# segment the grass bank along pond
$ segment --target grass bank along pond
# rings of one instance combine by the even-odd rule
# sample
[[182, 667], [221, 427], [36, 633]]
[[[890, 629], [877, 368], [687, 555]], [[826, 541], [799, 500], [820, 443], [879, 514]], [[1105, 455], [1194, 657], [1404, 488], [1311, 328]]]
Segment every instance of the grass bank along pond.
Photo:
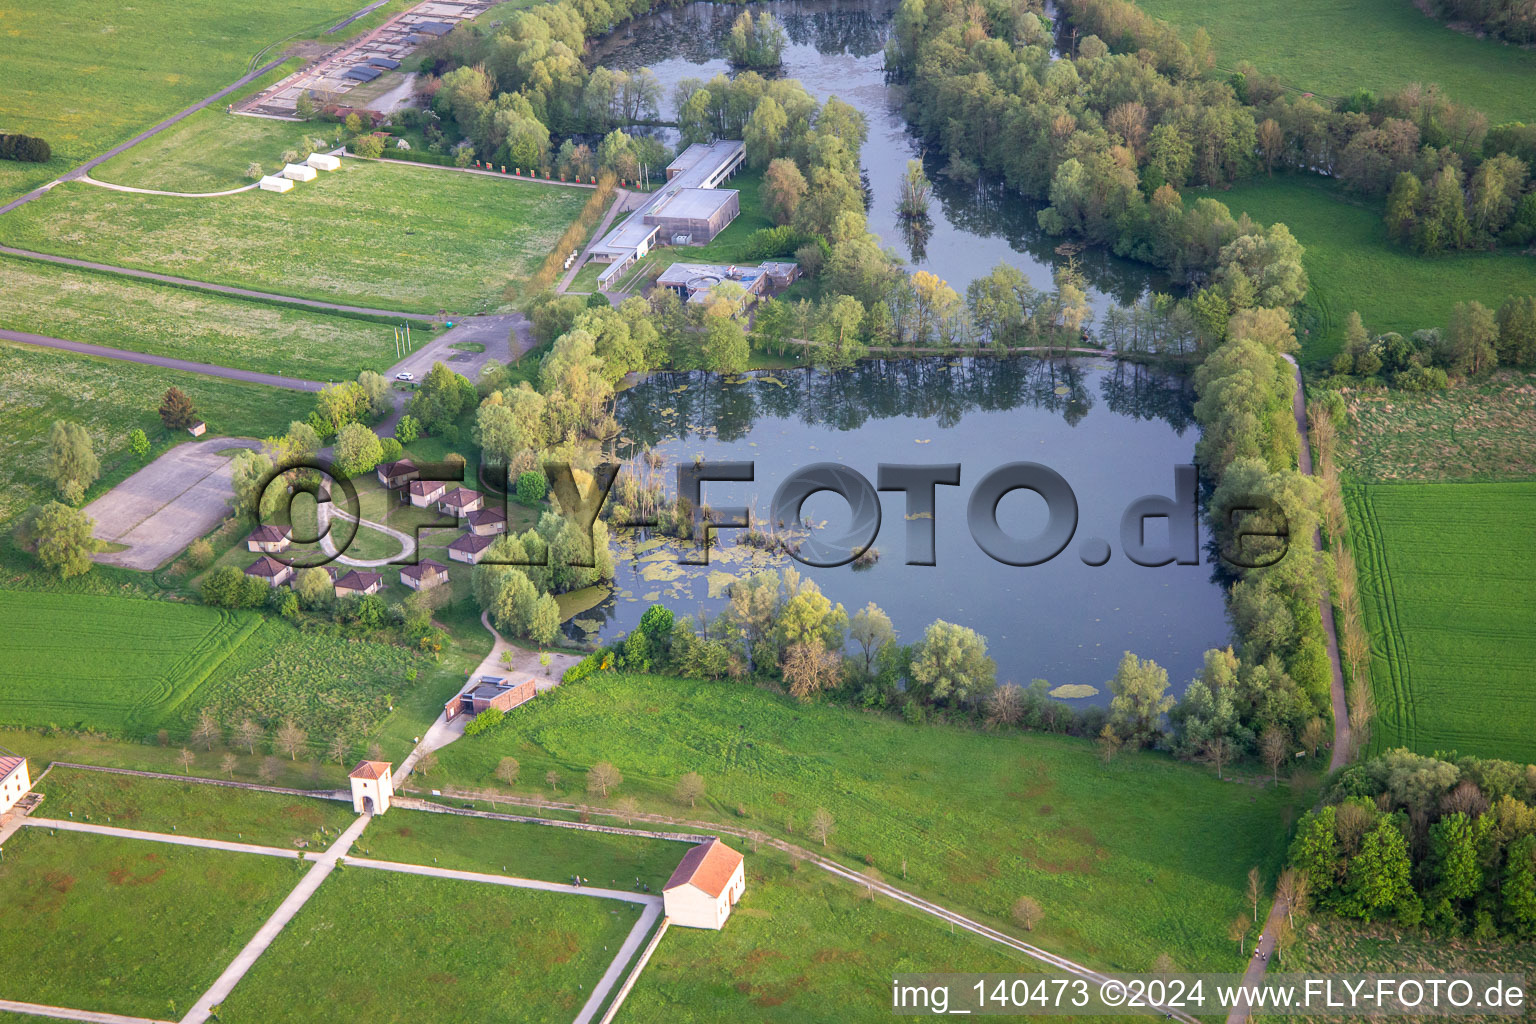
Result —
[[[935, 187], [928, 217], [915, 224], [899, 215], [898, 204], [907, 161], [924, 157], [920, 141], [912, 135], [902, 114], [903, 90], [886, 79], [884, 52], [897, 5], [891, 0], [857, 3], [846, 0], [749, 4], [748, 12], [768, 11], [783, 23], [788, 38], [778, 70], [761, 74], [799, 80], [818, 101], [833, 96], [859, 110], [868, 122], [868, 138], [860, 153], [868, 199], [868, 228], [914, 268], [935, 273], [963, 295], [967, 284], [1005, 262], [1021, 268], [1036, 288], [1050, 288], [1053, 267], [1067, 258], [1056, 251], [1064, 240], [1041, 231], [1035, 217], [1041, 207], [996, 182], [963, 183], [940, 173], [944, 162], [926, 159], [926, 172]], [[635, 19], [594, 45], [591, 63], [617, 69], [651, 68], [663, 88], [662, 113], [675, 117], [674, 88], [684, 80], [735, 74], [727, 56], [731, 24], [744, 8], [733, 4], [691, 3]], [[1103, 249], [1070, 247], [1090, 289], [1090, 300], [1100, 312], [1110, 300], [1126, 306], [1149, 289], [1172, 291], [1166, 279], [1150, 267], [1116, 258]]]
[[[798, 468], [819, 462], [841, 463], [875, 481], [879, 464], [961, 463], [961, 485], [937, 487], [934, 521], [935, 566], [907, 565], [906, 498], [900, 491], [883, 493], [877, 564], [823, 569], [806, 567], [783, 553], [738, 543], [741, 531], [721, 530], [707, 567], [680, 565], [676, 546], [640, 530], [615, 529], [615, 593], [568, 625], [574, 636], [608, 640], [632, 629], [650, 603], [662, 602], [680, 615], [719, 612], [732, 582], [762, 569], [797, 568], [851, 613], [873, 600], [890, 615], [904, 642], [916, 641], [930, 622], [939, 618], [972, 627], [986, 636], [1002, 680], [1102, 687], [1126, 649], [1161, 663], [1179, 690], [1198, 671], [1204, 650], [1227, 640], [1222, 597], [1209, 564], [1137, 567], [1120, 551], [1120, 520], [1128, 504], [1147, 494], [1173, 495], [1175, 465], [1191, 463], [1197, 435], [1186, 378], [1121, 361], [983, 358], [868, 361], [844, 373], [792, 370], [724, 378], [706, 373], [660, 373], [619, 396], [620, 456], [660, 455], [661, 463], [649, 470], [635, 457], [625, 471], [649, 476], [675, 494], [676, 467], [696, 459], [755, 462], [752, 483], [704, 483], [702, 500], [711, 507], [752, 506], [764, 524], [778, 483]], [[1003, 565], [979, 549], [967, 526], [967, 506], [976, 484], [994, 468], [1013, 461], [1039, 462], [1061, 474], [1073, 489], [1080, 514], [1074, 538], [1061, 554], [1040, 566]], [[998, 505], [998, 522], [1010, 535], [1025, 539], [1042, 533], [1046, 503], [1030, 490], [1007, 494]], [[807, 500], [802, 515], [828, 538], [843, 537], [852, 523], [848, 504], [835, 494], [821, 493]], [[1086, 565], [1079, 554], [1089, 538], [1108, 539], [1114, 555], [1100, 567]], [[1146, 525], [1149, 544], [1166, 538], [1165, 519]], [[1108, 697], [1076, 689], [1069, 695]]]

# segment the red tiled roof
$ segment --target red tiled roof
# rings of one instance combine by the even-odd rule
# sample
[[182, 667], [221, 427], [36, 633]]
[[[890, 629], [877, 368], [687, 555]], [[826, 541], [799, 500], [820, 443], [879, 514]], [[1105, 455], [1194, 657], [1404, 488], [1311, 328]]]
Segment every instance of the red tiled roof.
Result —
[[0, 756], [0, 782], [8, 778], [21, 766], [25, 763], [25, 759], [17, 756]]
[[269, 578], [274, 578], [292, 567], [275, 559], [268, 555], [263, 555], [253, 562], [245, 571], [246, 575]]
[[690, 849], [662, 888], [665, 892], [685, 885], [692, 885], [712, 897], [719, 897], [728, 884], [736, 869], [743, 861], [742, 855], [724, 844], [717, 837]]
[[385, 773], [391, 770], [391, 764], [387, 762], [363, 760], [349, 774], [349, 778], [372, 780], [382, 779]]

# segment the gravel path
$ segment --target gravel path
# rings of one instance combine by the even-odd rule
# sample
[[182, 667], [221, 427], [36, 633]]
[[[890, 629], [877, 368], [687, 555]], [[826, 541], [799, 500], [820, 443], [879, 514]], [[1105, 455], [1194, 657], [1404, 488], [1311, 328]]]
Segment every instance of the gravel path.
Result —
[[325, 385], [321, 382], [245, 370], [114, 348], [24, 332], [0, 329], [0, 339], [19, 343], [136, 363], [243, 382], [308, 392], [319, 392]]

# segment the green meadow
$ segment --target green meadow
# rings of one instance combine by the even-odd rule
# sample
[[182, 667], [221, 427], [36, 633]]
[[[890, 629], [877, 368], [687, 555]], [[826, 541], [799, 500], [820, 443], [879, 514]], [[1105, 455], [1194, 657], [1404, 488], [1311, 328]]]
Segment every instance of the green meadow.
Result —
[[[1309, 802], [1308, 793], [1233, 782], [1157, 755], [1129, 754], [1104, 765], [1088, 742], [1054, 736], [988, 733], [946, 725], [915, 726], [838, 707], [802, 704], [751, 686], [603, 673], [545, 693], [494, 731], [444, 747], [432, 786], [495, 787], [495, 768], [504, 755], [521, 762], [520, 788], [552, 793], [543, 780], [552, 769], [564, 780], [556, 798], [581, 791], [583, 774], [597, 761], [611, 761], [625, 778], [607, 801], [633, 795], [641, 808], [687, 819], [714, 818], [821, 849], [805, 830], [817, 807], [828, 809], [836, 823], [826, 853], [990, 921], [1005, 922], [1019, 896], [1034, 896], [1046, 911], [1034, 941], [1099, 966], [1142, 970], [1164, 952], [1189, 969], [1234, 969], [1237, 955], [1225, 938], [1225, 925], [1245, 905], [1242, 892], [1248, 870], [1256, 865], [1271, 878], [1285, 850], [1286, 815]], [[709, 788], [696, 809], [672, 798], [677, 779], [690, 770], [702, 774]]]
[[1422, 328], [1445, 326], [1457, 301], [1477, 300], [1494, 309], [1509, 295], [1536, 292], [1531, 258], [1511, 250], [1426, 257], [1388, 239], [1380, 204], [1358, 201], [1324, 178], [1282, 175], [1271, 178], [1254, 178], [1225, 191], [1202, 192], [1225, 203], [1235, 216], [1245, 212], [1261, 223], [1284, 222], [1305, 248], [1305, 263], [1311, 283], [1307, 302], [1320, 313], [1319, 336], [1302, 338], [1305, 362], [1320, 367], [1340, 350], [1347, 314], [1357, 310], [1371, 333], [1397, 331], [1405, 335]]
[[241, 300], [214, 293], [154, 284], [143, 280], [0, 256], [0, 286], [7, 300], [0, 308], [0, 327], [168, 357], [325, 382], [352, 379], [363, 369], [385, 370], [397, 360], [391, 325], [290, 307]]
[[0, 979], [0, 998], [162, 1020], [180, 1018], [219, 975], [299, 879], [297, 861], [261, 855], [228, 853], [104, 836], [26, 828], [7, 841], [0, 869], [0, 955], [10, 967]]
[[293, 419], [304, 419], [315, 405], [311, 394], [0, 341], [0, 524], [7, 522], [32, 504], [54, 498], [54, 487], [45, 475], [47, 438], [53, 422], [59, 418], [81, 423], [92, 437], [103, 478], [86, 494], [89, 501], [143, 465], [128, 450], [128, 435], [141, 427], [157, 448], [192, 440], [183, 432], [167, 433], [156, 411], [166, 388], [175, 385], [189, 395], [208, 426], [208, 436], [266, 437], [282, 433]]
[[8, 0], [0, 5], [0, 37], [5, 39], [4, 60], [0, 62], [0, 96], [4, 96], [4, 129], [43, 137], [50, 142], [54, 159], [43, 165], [0, 162], [0, 201], [18, 195], [93, 157], [242, 77], [262, 48], [292, 36], [319, 32], [362, 5], [354, 0], [281, 0], [255, 5], [232, 5], [215, 0], [145, 0], [132, 4], [105, 4], [91, 0]]
[[99, 180], [140, 188], [190, 193], [219, 191], [249, 184], [248, 167], [254, 162], [268, 174], [282, 169], [281, 154], [308, 138], [325, 140], [328, 148], [336, 144], [339, 125], [320, 122], [304, 123], [252, 117], [227, 112], [223, 107], [210, 107], [195, 113], [182, 122], [96, 167], [91, 176]]
[[1337, 97], [1365, 88], [1381, 95], [1411, 83], [1439, 83], [1453, 100], [1479, 108], [1494, 122], [1536, 119], [1536, 92], [1529, 87], [1536, 72], [1536, 52], [1457, 32], [1430, 18], [1407, 0], [1297, 0], [1284, 4], [1256, 4], [1233, 0], [1137, 0], [1138, 7], [1191, 33], [1202, 25], [1211, 36], [1219, 70], [1229, 71], [1246, 61], [1265, 73], [1277, 75], [1292, 88]]
[[637, 904], [345, 866], [330, 876], [221, 1006], [222, 1024], [283, 1024], [314, 1021], [317, 1006], [335, 1024], [411, 1024], [428, 1020], [445, 1024], [477, 1024], [498, 1020], [556, 1021], [573, 1019], [640, 914]]
[[1446, 751], [1525, 762], [1536, 761], [1536, 737], [1531, 736], [1529, 711], [1536, 689], [1529, 666], [1536, 663], [1536, 632], [1531, 627], [1536, 598], [1536, 483], [1484, 483], [1480, 484], [1351, 485], [1346, 488], [1362, 604], [1372, 641], [1372, 677], [1377, 709], [1370, 742], [1373, 752], [1401, 745], [1425, 754]]
[[115, 192], [87, 184], [67, 183], [0, 220], [0, 237], [16, 247], [87, 258], [203, 280], [340, 303], [426, 313], [444, 310], [464, 314], [493, 310], [513, 301], [586, 200], [585, 191], [395, 163], [348, 160], [335, 172], [325, 173], [285, 194], [255, 191], [213, 198], [191, 199]]

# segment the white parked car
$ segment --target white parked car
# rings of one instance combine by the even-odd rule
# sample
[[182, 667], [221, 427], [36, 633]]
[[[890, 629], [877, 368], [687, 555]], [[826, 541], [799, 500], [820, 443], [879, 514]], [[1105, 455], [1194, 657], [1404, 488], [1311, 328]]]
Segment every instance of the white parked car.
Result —
[[397, 374], [395, 379], [399, 381], [409, 382], [414, 381], [415, 375], [410, 372], [401, 372]]

